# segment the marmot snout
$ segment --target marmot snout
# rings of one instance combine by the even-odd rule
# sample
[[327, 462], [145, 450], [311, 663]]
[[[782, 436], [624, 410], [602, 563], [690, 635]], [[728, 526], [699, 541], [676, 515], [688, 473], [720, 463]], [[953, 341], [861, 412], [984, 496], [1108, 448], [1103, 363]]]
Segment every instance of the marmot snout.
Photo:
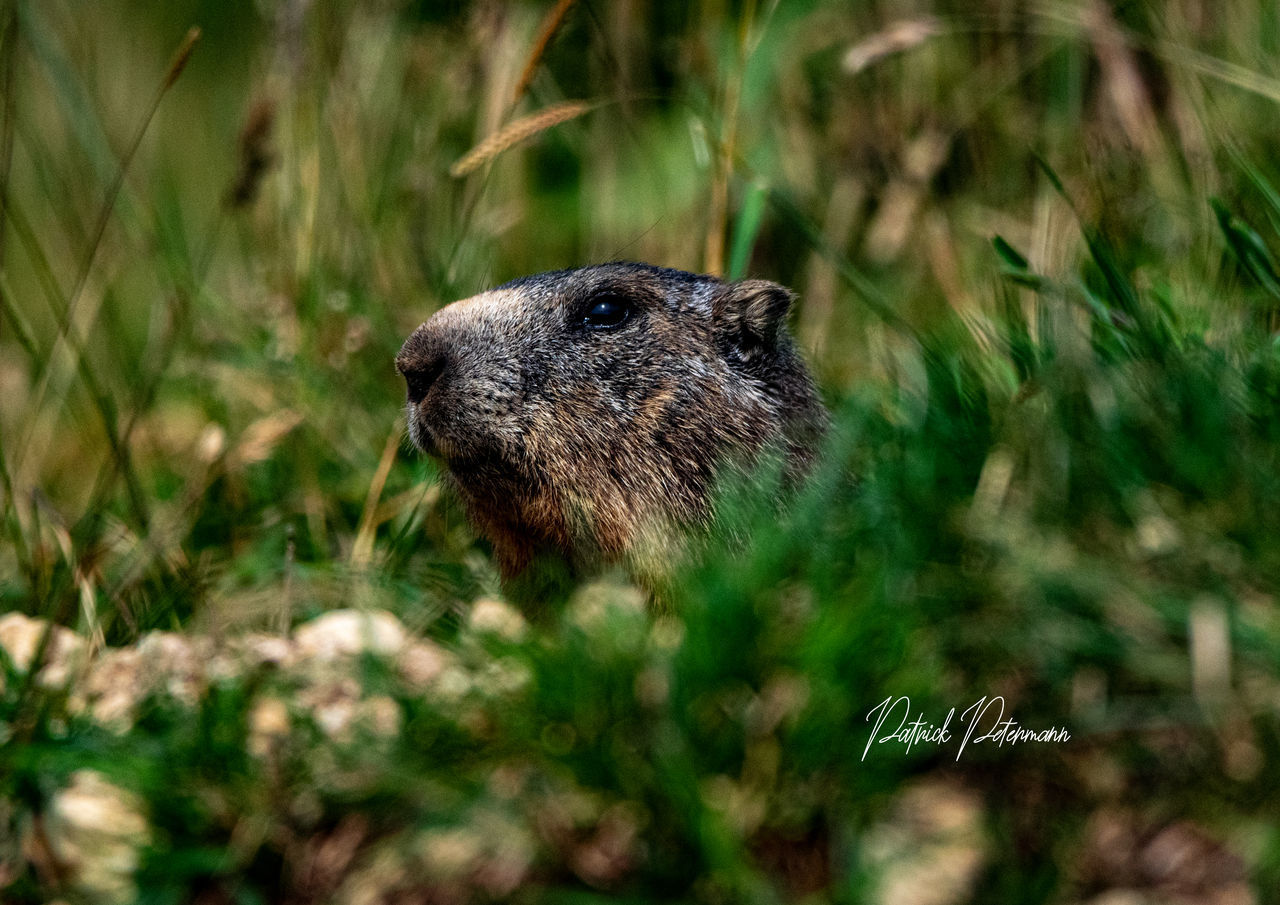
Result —
[[441, 309], [407, 339], [395, 363], [406, 381], [409, 433], [415, 445], [443, 461], [478, 530], [492, 542], [503, 574], [511, 578], [542, 552], [557, 552], [576, 565], [660, 555], [680, 529], [708, 521], [710, 497], [718, 473], [726, 466], [750, 467], [764, 449], [777, 449], [796, 473], [807, 467], [827, 418], [803, 361], [795, 351], [784, 322], [793, 298], [784, 287], [755, 279], [736, 283], [642, 264], [616, 263], [525, 277]]

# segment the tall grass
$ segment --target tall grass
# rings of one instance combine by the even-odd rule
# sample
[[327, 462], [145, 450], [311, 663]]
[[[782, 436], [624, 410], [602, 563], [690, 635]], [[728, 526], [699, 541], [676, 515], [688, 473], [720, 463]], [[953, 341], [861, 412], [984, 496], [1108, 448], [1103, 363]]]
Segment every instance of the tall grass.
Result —
[[[976, 863], [952, 901], [1083, 901], [1117, 887], [1191, 903], [1230, 893], [1277, 902], [1277, 622], [1280, 179], [1271, 127], [1280, 95], [1280, 13], [1269, 3], [914, 3], [909, 11], [846, 2], [537, 4], [344, 3], [89, 5], [15, 0], [0, 15], [4, 125], [0, 135], [0, 608], [47, 618], [106, 646], [130, 645], [157, 627], [198, 637], [291, 626], [340, 605], [389, 610], [484, 676], [494, 662], [528, 679], [460, 699], [413, 692], [370, 659], [361, 680], [396, 703], [404, 736], [363, 752], [301, 744], [265, 774], [246, 746], [261, 697], [299, 695], [289, 675], [222, 683], [191, 707], [158, 692], [132, 730], [115, 736], [8, 670], [1, 740], [0, 889], [15, 902], [71, 893], [20, 849], [76, 766], [97, 766], [142, 797], [155, 832], [137, 880], [146, 901], [328, 901], [342, 883], [314, 866], [349, 847], [343, 877], [396, 858], [432, 877], [431, 840], [460, 828], [519, 842], [475, 862], [525, 865], [518, 894], [483, 872], [439, 896], [718, 901], [873, 901], [909, 849]], [[675, 582], [672, 618], [586, 597], [521, 640], [478, 638], [467, 623], [472, 601], [499, 593], [495, 572], [435, 472], [403, 443], [394, 355], [404, 336], [439, 306], [518, 274], [619, 258], [779, 280], [800, 293], [795, 325], [837, 416], [825, 467], [784, 520], [727, 497], [724, 517], [747, 522], [752, 544], [714, 551]], [[1047, 746], [865, 750], [868, 711], [890, 695], [931, 716], [998, 693], [1026, 726], [1068, 725], [1072, 742]], [[976, 842], [945, 850], [910, 806], [951, 801]], [[1172, 845], [1205, 869], [1190, 879], [1160, 855]], [[378, 889], [432, 898], [389, 868]]]

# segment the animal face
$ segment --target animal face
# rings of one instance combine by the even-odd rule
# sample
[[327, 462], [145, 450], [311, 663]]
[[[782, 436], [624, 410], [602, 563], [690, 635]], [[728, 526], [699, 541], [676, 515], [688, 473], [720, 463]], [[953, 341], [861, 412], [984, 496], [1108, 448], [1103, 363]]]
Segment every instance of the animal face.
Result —
[[631, 544], [640, 525], [695, 521], [704, 517], [710, 486], [722, 461], [778, 436], [783, 418], [774, 384], [780, 355], [793, 364], [783, 325], [791, 297], [782, 287], [757, 281], [728, 285], [714, 278], [636, 264], [611, 264], [525, 277], [442, 309], [408, 337], [396, 361], [406, 383], [409, 434], [416, 446], [443, 460], [482, 531], [491, 536], [517, 536], [587, 558], [616, 555]]

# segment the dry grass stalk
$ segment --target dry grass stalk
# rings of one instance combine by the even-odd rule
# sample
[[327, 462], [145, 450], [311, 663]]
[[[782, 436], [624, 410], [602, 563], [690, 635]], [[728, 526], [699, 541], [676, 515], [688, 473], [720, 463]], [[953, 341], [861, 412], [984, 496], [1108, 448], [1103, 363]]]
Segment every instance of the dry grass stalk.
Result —
[[538, 38], [533, 47], [527, 60], [512, 96], [512, 105], [518, 103], [527, 90], [547, 47], [559, 30], [575, 0], [559, 0], [555, 7], [548, 12], [544, 18], [538, 34]]
[[[815, 248], [810, 257], [798, 330], [803, 346], [817, 357], [824, 352], [831, 332], [832, 322], [835, 316], [839, 279], [837, 270], [830, 258]], [[822, 226], [822, 235], [830, 249], [846, 249], [861, 217], [866, 189], [859, 178], [846, 174], [839, 177], [833, 186]]]
[[187, 64], [194, 47], [201, 37], [203, 31], [197, 26], [192, 26], [187, 32], [179, 46], [172, 57], [160, 90], [162, 93], [172, 86], [181, 75]]
[[238, 140], [239, 164], [236, 178], [227, 195], [227, 204], [235, 209], [250, 205], [256, 198], [264, 176], [278, 158], [270, 146], [276, 114], [275, 103], [266, 97], [255, 102], [250, 109]]
[[363, 509], [351, 555], [351, 563], [358, 568], [368, 565], [372, 558], [375, 534], [378, 525], [375, 516], [385, 483], [395, 459], [395, 455], [404, 433], [404, 424], [398, 422], [389, 434], [378, 466], [370, 486]]
[[843, 58], [842, 66], [846, 73], [855, 74], [867, 68], [884, 57], [911, 49], [942, 33], [942, 24], [932, 16], [918, 19], [902, 20], [893, 23], [881, 31], [871, 35], [849, 49]]
[[725, 243], [729, 220], [729, 183], [733, 172], [737, 141], [737, 122], [741, 96], [742, 74], [746, 64], [745, 36], [750, 27], [744, 26], [740, 38], [740, 63], [736, 71], [727, 79], [723, 96], [723, 129], [718, 146], [709, 202], [709, 214], [703, 260], [703, 271], [715, 275], [724, 275]]
[[1144, 155], [1151, 156], [1160, 152], [1161, 136], [1157, 115], [1135, 53], [1129, 42], [1129, 38], [1119, 27], [1109, 9], [1102, 3], [1094, 2], [1085, 13], [1085, 23], [1106, 88], [1118, 119], [1129, 141]]
[[457, 179], [464, 176], [490, 161], [515, 145], [558, 124], [580, 116], [591, 108], [590, 104], [578, 100], [550, 106], [528, 116], [517, 119], [486, 138], [451, 165], [449, 175]]

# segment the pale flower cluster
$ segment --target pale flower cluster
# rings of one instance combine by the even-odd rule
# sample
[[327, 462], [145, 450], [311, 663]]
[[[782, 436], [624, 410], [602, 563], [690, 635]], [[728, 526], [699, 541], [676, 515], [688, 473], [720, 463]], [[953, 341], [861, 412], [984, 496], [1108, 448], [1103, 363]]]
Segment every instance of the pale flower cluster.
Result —
[[[213, 684], [234, 681], [258, 670], [271, 677], [251, 703], [248, 718], [248, 749], [253, 756], [269, 762], [288, 744], [312, 744], [300, 728], [315, 727], [334, 747], [377, 744], [399, 737], [404, 717], [400, 703], [392, 695], [363, 688], [358, 664], [368, 656], [382, 661], [403, 693], [428, 696], [455, 713], [460, 725], [483, 725], [483, 702], [492, 696], [519, 692], [529, 681], [527, 666], [511, 657], [481, 658], [473, 663], [431, 641], [413, 637], [390, 612], [347, 609], [330, 612], [296, 628], [291, 637], [251, 634], [225, 639], [153, 631], [129, 647], [92, 649], [87, 641], [69, 629], [17, 613], [0, 616], [0, 651], [19, 675], [36, 670], [36, 686], [55, 692], [65, 691], [68, 717], [87, 717], [114, 733], [126, 733], [136, 724], [142, 705], [158, 694], [180, 707], [196, 707]], [[25, 824], [24, 852], [38, 873], [79, 899], [110, 904], [132, 901], [136, 893], [133, 876], [152, 837], [145, 806], [137, 797], [96, 770], [78, 769]], [[508, 834], [502, 846], [488, 833], [474, 844], [460, 831], [437, 833], [407, 843], [408, 863], [456, 866], [460, 876], [482, 877], [484, 887], [499, 893], [513, 889], [532, 859], [533, 842]], [[526, 626], [519, 613], [499, 601], [480, 601], [472, 614], [469, 637], [495, 636], [512, 642], [524, 637]], [[337, 765], [344, 762], [324, 745], [312, 751], [318, 780], [339, 787], [361, 782], [362, 774]], [[353, 878], [343, 899], [359, 902], [361, 885]]]

